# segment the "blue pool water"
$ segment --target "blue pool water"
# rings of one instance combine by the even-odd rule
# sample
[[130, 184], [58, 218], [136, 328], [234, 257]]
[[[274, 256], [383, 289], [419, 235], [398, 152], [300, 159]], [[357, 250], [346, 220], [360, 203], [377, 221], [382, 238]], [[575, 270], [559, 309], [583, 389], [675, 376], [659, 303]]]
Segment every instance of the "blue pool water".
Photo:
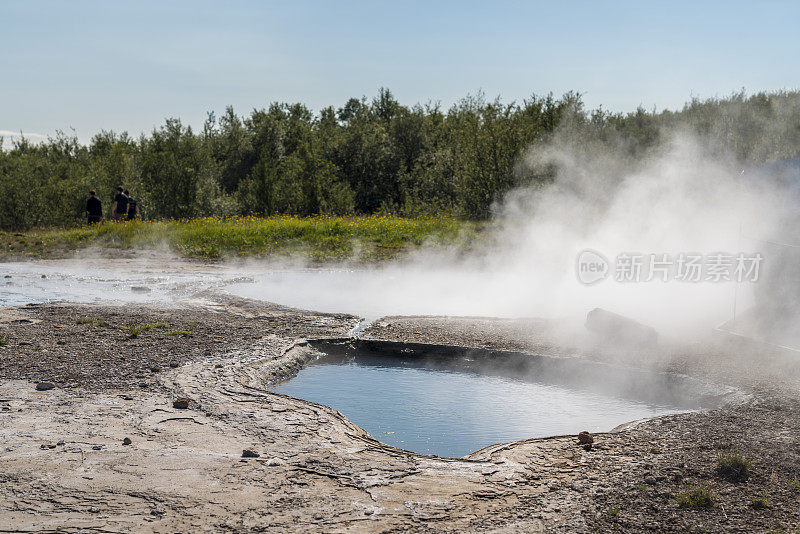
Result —
[[451, 457], [459, 457], [492, 444], [529, 438], [579, 433], [582, 429], [592, 432], [607, 431], [625, 422], [662, 414], [686, 411], [686, 405], [661, 404], [594, 392], [566, 385], [541, 382], [529, 377], [524, 379], [483, 373], [435, 364], [420, 359], [362, 355], [358, 356], [325, 356], [301, 370], [296, 377], [271, 389], [279, 392], [335, 408], [378, 440], [396, 447], [420, 453]]

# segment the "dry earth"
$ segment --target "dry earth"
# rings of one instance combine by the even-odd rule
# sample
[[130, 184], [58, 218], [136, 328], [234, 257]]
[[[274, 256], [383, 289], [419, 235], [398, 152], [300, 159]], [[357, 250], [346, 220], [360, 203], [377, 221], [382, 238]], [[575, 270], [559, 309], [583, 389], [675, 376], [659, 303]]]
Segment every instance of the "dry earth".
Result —
[[[364, 333], [367, 338], [521, 349], [564, 357], [589, 358], [686, 373], [740, 388], [742, 402], [713, 411], [668, 416], [638, 423], [616, 432], [596, 435], [594, 448], [585, 451], [574, 435], [491, 446], [461, 459], [445, 459], [406, 452], [381, 444], [333, 409], [267, 391], [268, 381], [291, 373], [314, 355], [302, 338], [342, 337], [358, 323], [354, 317], [300, 311], [211, 294], [179, 306], [146, 308], [81, 305], [47, 305], [0, 309], [0, 410], [0, 532], [160, 532], [243, 531], [486, 532], [587, 531], [791, 532], [800, 528], [800, 405], [797, 361], [789, 357], [721, 347], [678, 347], [647, 354], [564, 343], [558, 328], [547, 322], [451, 318], [384, 318]], [[753, 459], [748, 480], [732, 483], [716, 473], [716, 458], [733, 450], [744, 451]], [[702, 484], [715, 496], [710, 507], [681, 507], [675, 497]], [[191, 398], [188, 410], [172, 407], [178, 397]], [[152, 326], [130, 339], [130, 324]], [[39, 381], [53, 381], [54, 389], [35, 390]], [[258, 452], [258, 458], [242, 458], [244, 448]], [[766, 508], [753, 508], [763, 498]]]

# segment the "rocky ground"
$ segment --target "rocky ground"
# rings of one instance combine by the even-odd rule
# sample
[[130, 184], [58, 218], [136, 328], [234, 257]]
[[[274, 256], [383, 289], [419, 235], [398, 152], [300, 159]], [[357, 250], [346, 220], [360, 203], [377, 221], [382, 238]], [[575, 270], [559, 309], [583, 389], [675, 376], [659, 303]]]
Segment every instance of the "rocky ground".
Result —
[[[737, 387], [739, 402], [714, 411], [667, 416], [635, 424], [617, 432], [595, 435], [590, 449], [572, 435], [491, 446], [462, 459], [427, 457], [382, 445], [333, 409], [267, 391], [268, 381], [293, 372], [314, 354], [300, 338], [343, 337], [358, 323], [354, 317], [300, 311], [209, 294], [180, 306], [140, 308], [91, 305], [52, 305], [0, 308], [0, 532], [155, 532], [248, 531], [487, 532], [586, 531], [793, 532], [800, 528], [800, 373], [793, 358], [722, 346], [674, 347], [651, 352], [611, 350], [566, 338], [560, 326], [548, 322], [450, 318], [384, 318], [364, 332], [367, 338], [503, 348], [677, 371]], [[741, 453], [747, 456], [748, 477], [733, 481], [718, 471], [718, 458], [734, 458]], [[711, 502], [688, 502], [692, 491]], [[189, 398], [189, 408], [178, 408], [177, 398]], [[53, 389], [36, 390], [41, 382], [52, 382]], [[243, 458], [245, 448], [258, 454]]]

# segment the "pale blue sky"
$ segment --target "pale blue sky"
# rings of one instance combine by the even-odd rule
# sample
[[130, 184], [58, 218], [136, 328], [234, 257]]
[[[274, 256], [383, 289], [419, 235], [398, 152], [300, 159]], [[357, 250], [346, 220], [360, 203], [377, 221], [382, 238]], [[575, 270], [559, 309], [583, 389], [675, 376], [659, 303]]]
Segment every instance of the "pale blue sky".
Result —
[[520, 100], [530, 95], [581, 91], [588, 106], [627, 111], [637, 107], [678, 108], [691, 97], [723, 96], [744, 87], [748, 92], [800, 87], [800, 2], [679, 1], [657, 2], [371, 1], [216, 2], [208, 1], [70, 1], [0, 0], [0, 131], [22, 131], [47, 135], [73, 127], [83, 142], [101, 129], [138, 133], [151, 130], [170, 115], [198, 127], [209, 110], [221, 111], [230, 104], [241, 114], [276, 101], [304, 102], [315, 110], [328, 105], [341, 106], [349, 97], [374, 96], [380, 86], [389, 87], [403, 104], [438, 100], [446, 107], [467, 94], [482, 90], [488, 97], [501, 96], [505, 101]]

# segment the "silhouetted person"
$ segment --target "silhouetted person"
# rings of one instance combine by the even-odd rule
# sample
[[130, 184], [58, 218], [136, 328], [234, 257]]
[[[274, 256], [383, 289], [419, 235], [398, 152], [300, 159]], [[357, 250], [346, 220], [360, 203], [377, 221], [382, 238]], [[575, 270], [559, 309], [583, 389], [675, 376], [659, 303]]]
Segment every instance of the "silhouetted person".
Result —
[[124, 190], [124, 194], [127, 198], [127, 220], [131, 220], [140, 219], [140, 214], [137, 202], [130, 194], [128, 190]]
[[87, 220], [87, 224], [94, 224], [102, 220], [102, 204], [100, 199], [96, 197], [96, 193], [94, 189], [89, 191], [90, 196], [87, 200], [86, 206]]
[[112, 217], [116, 220], [123, 220], [126, 218], [127, 214], [128, 197], [124, 194], [122, 185], [117, 188], [117, 193], [114, 198], [114, 201], [112, 207]]

